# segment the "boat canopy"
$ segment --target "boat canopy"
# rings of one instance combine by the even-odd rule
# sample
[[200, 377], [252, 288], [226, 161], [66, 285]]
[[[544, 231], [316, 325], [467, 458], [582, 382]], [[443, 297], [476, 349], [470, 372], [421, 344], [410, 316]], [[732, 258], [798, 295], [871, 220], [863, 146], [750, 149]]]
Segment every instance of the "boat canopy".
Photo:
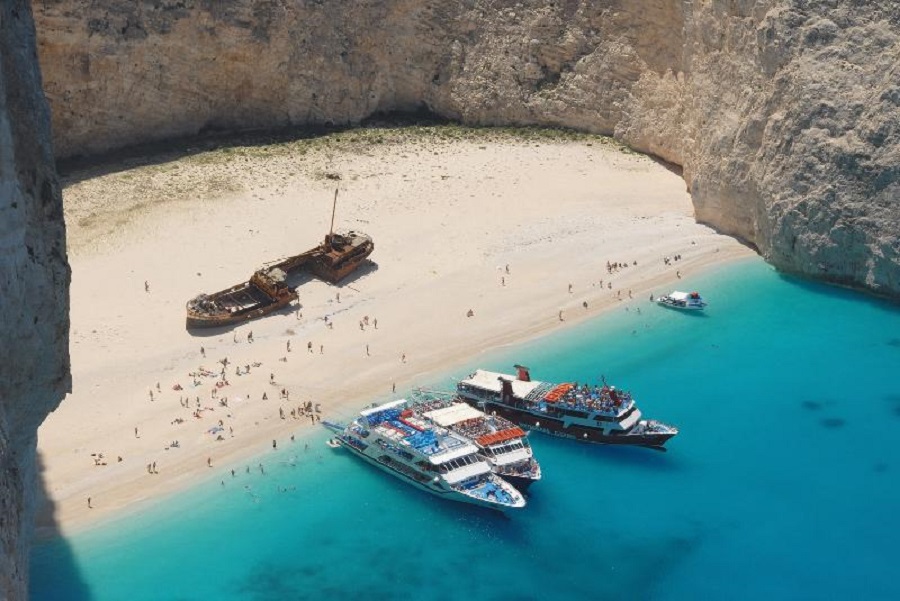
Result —
[[484, 413], [464, 403], [454, 403], [451, 406], [426, 412], [423, 414], [439, 426], [448, 427], [465, 420], [483, 417]]
[[407, 404], [405, 398], [362, 410], [360, 413], [360, 419], [369, 427], [374, 427], [380, 423], [393, 420], [394, 421], [398, 420], [402, 412], [401, 408]]
[[448, 462], [454, 459], [468, 455], [472, 455], [478, 452], [478, 448], [475, 446], [455, 437], [453, 437], [456, 442], [455, 446], [450, 447], [446, 446], [450, 437], [446, 437], [441, 440], [442, 446], [436, 451], [428, 455], [429, 462], [435, 465]]
[[679, 301], [686, 301], [690, 299], [695, 300], [699, 300], [702, 298], [698, 292], [691, 292], [673, 291], [669, 296], [671, 299]]
[[475, 441], [482, 446], [486, 446], [503, 442], [508, 440], [525, 437], [526, 433], [518, 427], [515, 427], [478, 437]]
[[377, 406], [368, 408], [360, 411], [360, 415], [366, 417], [374, 413], [394, 408], [399, 407], [407, 403], [406, 399], [401, 399], [382, 404]]
[[519, 398], [523, 398], [536, 388], [544, 383], [534, 380], [528, 382], [519, 380], [515, 376], [482, 370], [478, 370], [468, 378], [459, 383], [494, 392], [499, 394], [501, 391], [501, 386], [500, 377], [511, 382], [513, 395]]
[[457, 468], [450, 471], [444, 475], [445, 480], [451, 484], [455, 484], [469, 478], [478, 476], [489, 473], [491, 470], [490, 465], [486, 462], [481, 461]]

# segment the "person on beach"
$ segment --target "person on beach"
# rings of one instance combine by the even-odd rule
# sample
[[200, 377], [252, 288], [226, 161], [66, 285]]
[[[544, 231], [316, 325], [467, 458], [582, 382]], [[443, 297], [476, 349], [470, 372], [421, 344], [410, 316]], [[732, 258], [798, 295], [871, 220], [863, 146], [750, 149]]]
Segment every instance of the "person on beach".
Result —
[[208, 467], [212, 467], [211, 457], [208, 457], [207, 459], [207, 463]]
[[378, 323], [378, 319], [373, 317], [373, 325], [374, 329], [377, 329]]
[[473, 309], [470, 308], [467, 312], [466, 316], [471, 318], [472, 317], [474, 316], [474, 312]]
[[558, 314], [558, 318], [560, 322], [564, 321], [563, 312], [561, 309]]
[[272, 447], [273, 449], [277, 449], [277, 442], [274, 438], [272, 441]]
[[324, 354], [324, 345], [320, 345], [320, 354]]
[[90, 509], [92, 509], [92, 499], [89, 495], [89, 497], [87, 497], [87, 507]]
[[570, 295], [573, 291], [573, 285], [570, 283], [568, 286], [568, 293], [570, 293]]
[[366, 356], [370, 356], [370, 353], [369, 346], [370, 345], [366, 344]]
[[206, 357], [205, 348], [202, 346], [201, 345], [200, 352], [201, 356], [204, 358]]
[[505, 267], [505, 273], [508, 274], [510, 273], [509, 264], [506, 264]]
[[291, 352], [291, 342], [289, 339], [286, 343], [286, 350], [287, 352]]
[[396, 384], [394, 381], [392, 384], [392, 393], [395, 393], [396, 391]]
[[340, 302], [340, 294], [338, 291], [336, 294], [336, 300], [339, 304]]
[[139, 431], [137, 427], [136, 428], [135, 426], [134, 431], [135, 438], [140, 438], [139, 433]]
[[406, 363], [406, 355], [404, 352], [401, 357], [401, 361], [402, 363]]
[[247, 339], [248, 343], [252, 343], [253, 341], [253, 333], [251, 330], [249, 333], [248, 331]]
[[313, 353], [313, 343], [310, 341], [309, 341], [307, 346], [308, 350], [309, 353]]
[[144, 282], [145, 292], [148, 293], [149, 293], [149, 289], [150, 289], [148, 280]]

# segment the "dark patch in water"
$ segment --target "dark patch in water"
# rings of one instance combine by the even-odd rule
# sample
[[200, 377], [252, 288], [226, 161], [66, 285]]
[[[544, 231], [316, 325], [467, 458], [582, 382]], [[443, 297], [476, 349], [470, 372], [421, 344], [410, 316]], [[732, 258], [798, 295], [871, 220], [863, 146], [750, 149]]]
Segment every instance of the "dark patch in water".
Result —
[[846, 420], [839, 418], [835, 418], [824, 418], [819, 422], [825, 427], [831, 429], [841, 428], [846, 424]]
[[802, 402], [801, 405], [805, 410], [815, 411], [819, 410], [823, 407], [823, 403], [816, 401], [807, 400]]
[[896, 393], [890, 393], [892, 394], [887, 394], [884, 398], [887, 402], [892, 403], [900, 404], [900, 394]]
[[888, 471], [888, 464], [887, 464], [883, 462], [878, 462], [880, 463], [876, 463], [873, 467], [873, 471], [880, 474]]
[[886, 343], [889, 346], [897, 348], [900, 348], [900, 338], [895, 337], [888, 340]]
[[895, 416], [900, 417], [900, 403], [893, 408], [893, 412]]

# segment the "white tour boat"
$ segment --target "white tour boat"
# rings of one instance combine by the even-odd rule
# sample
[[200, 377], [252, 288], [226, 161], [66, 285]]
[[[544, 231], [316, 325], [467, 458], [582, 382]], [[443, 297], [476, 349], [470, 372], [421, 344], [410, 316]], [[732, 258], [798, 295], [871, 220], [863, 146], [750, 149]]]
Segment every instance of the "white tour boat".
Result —
[[517, 375], [478, 370], [457, 384], [458, 396], [467, 403], [481, 410], [502, 416], [524, 429], [535, 430], [551, 435], [592, 443], [639, 446], [662, 450], [667, 441], [679, 433], [677, 428], [655, 420], [645, 420], [630, 393], [605, 383], [601, 386], [575, 383], [554, 383], [532, 380], [528, 367], [517, 365]]
[[330, 445], [338, 444], [380, 469], [418, 488], [447, 499], [466, 502], [495, 509], [522, 508], [527, 504], [522, 494], [513, 486], [492, 472], [491, 465], [478, 454], [478, 447], [452, 431], [429, 422], [414, 412], [404, 398], [363, 410], [355, 420], [346, 426], [327, 422], [322, 423], [337, 435], [330, 440]]
[[494, 412], [489, 414], [469, 405], [456, 395], [421, 390], [416, 393], [411, 409], [438, 427], [448, 428], [477, 446], [482, 457], [490, 463], [495, 473], [511, 483], [520, 491], [524, 491], [533, 483], [541, 479], [542, 473], [528, 440], [528, 433], [515, 424]]

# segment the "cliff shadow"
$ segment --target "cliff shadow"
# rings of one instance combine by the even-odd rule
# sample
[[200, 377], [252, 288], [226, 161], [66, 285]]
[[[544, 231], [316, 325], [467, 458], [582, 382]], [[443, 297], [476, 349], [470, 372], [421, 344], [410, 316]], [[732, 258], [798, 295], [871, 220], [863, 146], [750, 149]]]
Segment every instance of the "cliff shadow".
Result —
[[44, 463], [41, 455], [38, 451], [36, 458], [36, 506], [34, 540], [30, 555], [29, 599], [33, 601], [90, 601], [93, 597], [76, 560], [74, 549], [62, 533], [56, 515], [56, 506], [48, 493], [44, 476]]
[[855, 302], [863, 302], [872, 307], [891, 313], [895, 313], [900, 310], [900, 300], [889, 296], [880, 294], [876, 291], [858, 287], [852, 282], [836, 278], [830, 278], [826, 275], [818, 276], [823, 279], [818, 280], [809, 275], [776, 267], [776, 273], [780, 280], [790, 285], [798, 288], [806, 292], [818, 295], [827, 295], [838, 299], [851, 300]]
[[358, 123], [337, 124], [327, 121], [322, 124], [243, 130], [204, 128], [194, 134], [128, 146], [90, 155], [78, 155], [57, 159], [56, 166], [63, 187], [98, 177], [117, 173], [140, 167], [158, 165], [203, 153], [240, 147], [261, 147], [321, 138], [331, 135], [359, 129], [373, 130], [414, 126], [425, 127], [451, 124], [455, 122], [441, 117], [424, 107], [415, 110], [403, 112], [374, 114]]

